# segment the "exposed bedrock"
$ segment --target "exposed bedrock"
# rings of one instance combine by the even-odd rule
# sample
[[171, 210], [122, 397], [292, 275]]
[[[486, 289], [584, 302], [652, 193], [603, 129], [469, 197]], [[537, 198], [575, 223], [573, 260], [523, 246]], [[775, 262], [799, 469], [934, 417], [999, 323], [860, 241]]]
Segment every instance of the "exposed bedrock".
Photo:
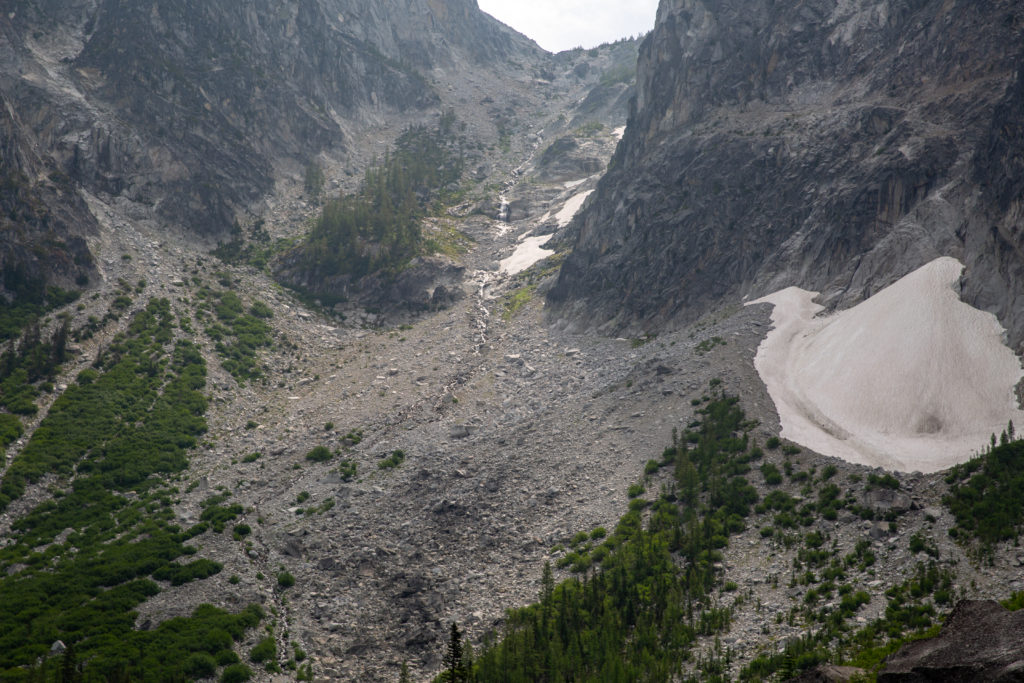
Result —
[[1019, 3], [910, 0], [793, 3], [667, 0], [661, 4], [656, 29], [641, 46], [636, 99], [625, 138], [589, 205], [571, 227], [575, 245], [549, 298], [552, 318], [571, 328], [642, 332], [690, 320], [726, 301], [761, 295], [792, 285], [819, 292], [827, 308], [850, 306], [937, 256], [953, 256], [965, 262], [964, 300], [999, 315], [1016, 349], [1024, 337], [1024, 314], [1016, 303], [1024, 289], [1021, 250], [1024, 133], [1019, 115], [1024, 103], [1021, 38], [1024, 12]]

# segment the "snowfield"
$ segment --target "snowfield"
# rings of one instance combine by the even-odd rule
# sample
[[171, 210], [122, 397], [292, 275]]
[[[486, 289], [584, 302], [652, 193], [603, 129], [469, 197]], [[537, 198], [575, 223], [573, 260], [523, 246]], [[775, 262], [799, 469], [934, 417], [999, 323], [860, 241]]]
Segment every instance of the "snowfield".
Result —
[[852, 308], [826, 317], [815, 317], [823, 308], [812, 302], [817, 293], [791, 287], [747, 304], [772, 303], [774, 328], [758, 348], [754, 364], [779, 412], [783, 437], [819, 452], [853, 462], [892, 470], [934, 472], [967, 460], [988, 444], [991, 433], [1000, 434], [1010, 420], [1024, 427], [1024, 414], [1017, 406], [1013, 388], [1024, 374], [1017, 356], [1003, 343], [1004, 331], [994, 315], [976, 309], [960, 301], [957, 290], [963, 266], [954, 258], [940, 257]]

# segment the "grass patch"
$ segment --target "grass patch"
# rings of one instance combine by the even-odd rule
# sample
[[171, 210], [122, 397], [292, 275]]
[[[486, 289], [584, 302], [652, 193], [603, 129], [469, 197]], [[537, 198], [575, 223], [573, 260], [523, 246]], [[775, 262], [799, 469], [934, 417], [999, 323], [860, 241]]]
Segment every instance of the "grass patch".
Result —
[[506, 322], [511, 321], [516, 314], [532, 300], [537, 289], [537, 285], [527, 285], [513, 291], [503, 297], [501, 307], [502, 307], [501, 318]]

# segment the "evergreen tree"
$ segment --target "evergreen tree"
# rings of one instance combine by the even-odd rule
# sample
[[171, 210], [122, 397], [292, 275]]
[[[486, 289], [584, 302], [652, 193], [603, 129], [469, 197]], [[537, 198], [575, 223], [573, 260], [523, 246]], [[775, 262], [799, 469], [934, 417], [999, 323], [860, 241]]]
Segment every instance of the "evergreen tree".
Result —
[[411, 683], [411, 678], [409, 670], [407, 661], [403, 661], [401, 666], [399, 679], [399, 683]]
[[450, 636], [447, 651], [444, 657], [443, 661], [447, 675], [447, 681], [450, 683], [460, 683], [466, 681], [463, 658], [462, 635], [456, 622], [452, 622], [450, 629]]

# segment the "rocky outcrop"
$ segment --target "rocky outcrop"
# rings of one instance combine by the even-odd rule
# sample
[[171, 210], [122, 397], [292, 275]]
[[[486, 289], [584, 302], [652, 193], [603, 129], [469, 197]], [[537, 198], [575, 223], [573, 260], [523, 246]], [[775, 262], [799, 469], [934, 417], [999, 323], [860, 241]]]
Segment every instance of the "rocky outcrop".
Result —
[[1021, 681], [1024, 675], [1024, 611], [1011, 612], [994, 601], [980, 601], [968, 600], [958, 604], [948, 618], [939, 635], [934, 638], [912, 642], [890, 657], [876, 679], [881, 683], [922, 683], [926, 681], [969, 682], [986, 682]]
[[324, 276], [304, 263], [296, 253], [283, 259], [276, 274], [280, 280], [301, 291], [314, 293], [325, 301], [337, 302], [339, 312], [357, 304], [368, 309], [385, 313], [416, 312], [444, 309], [465, 297], [462, 285], [465, 275], [465, 267], [444, 256], [421, 256], [415, 258], [397, 274], [374, 273], [360, 278], [353, 278], [347, 275]]
[[571, 327], [642, 331], [693, 319], [719, 304], [793, 285], [820, 291], [827, 307], [850, 306], [938, 255], [952, 255], [967, 263], [962, 294], [969, 303], [998, 313], [1016, 343], [1024, 339], [1024, 315], [1014, 303], [1024, 290], [1020, 259], [1022, 135], [1019, 122], [1024, 9], [1009, 0], [982, 3], [905, 0], [835, 2], [730, 2], [726, 0], [664, 0], [655, 30], [641, 48], [636, 99], [625, 138], [590, 204], [571, 227], [574, 247], [549, 298], [553, 317]]

